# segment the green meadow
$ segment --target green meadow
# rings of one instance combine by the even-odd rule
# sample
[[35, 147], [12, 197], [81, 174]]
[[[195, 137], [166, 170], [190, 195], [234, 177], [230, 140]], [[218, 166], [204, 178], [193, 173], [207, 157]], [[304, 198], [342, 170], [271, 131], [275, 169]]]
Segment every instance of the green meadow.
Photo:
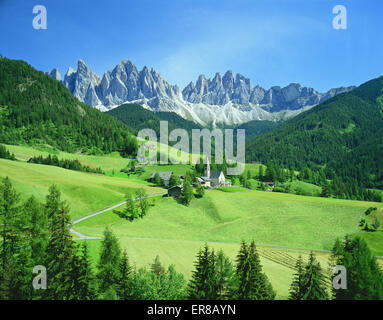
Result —
[[[164, 265], [175, 264], [176, 268], [189, 278], [193, 269], [193, 262], [198, 251], [205, 243], [217, 250], [222, 249], [234, 262], [241, 240], [249, 241], [254, 240], [257, 245], [264, 269], [277, 293], [279, 299], [287, 298], [296, 260], [300, 253], [306, 260], [311, 249], [315, 251], [324, 270], [328, 265], [329, 253], [321, 250], [330, 250], [336, 238], [358, 234], [364, 238], [375, 255], [383, 256], [383, 228], [374, 232], [360, 231], [359, 220], [365, 217], [364, 212], [371, 206], [379, 208], [369, 219], [376, 217], [383, 223], [383, 204], [367, 202], [315, 197], [273, 192], [255, 191], [236, 186], [207, 191], [202, 199], [193, 199], [188, 207], [178, 203], [175, 199], [160, 196], [149, 199], [153, 205], [145, 218], [129, 222], [121, 218], [111, 210], [74, 225], [74, 229], [84, 235], [96, 237], [102, 237], [104, 229], [108, 226], [118, 236], [121, 246], [127, 250], [131, 263], [138, 267], [150, 265], [157, 254]], [[124, 199], [126, 192], [143, 188], [150, 194], [164, 192], [164, 189], [155, 187], [146, 181], [152, 172], [161, 171], [172, 171], [179, 175], [192, 168], [188, 165], [155, 165], [143, 167], [144, 171], [141, 175], [128, 175], [119, 171], [130, 162], [116, 153], [102, 156], [95, 156], [60, 152], [48, 147], [6, 146], [14, 154], [19, 161], [0, 160], [0, 177], [8, 176], [24, 200], [33, 194], [39, 201], [44, 201], [50, 185], [56, 184], [62, 192], [62, 198], [70, 203], [72, 219], [109, 206]], [[57, 167], [26, 163], [31, 156], [54, 154], [63, 159], [78, 159], [81, 163], [102, 168], [108, 174], [102, 175], [68, 170]], [[290, 184], [293, 190], [302, 190], [304, 194], [319, 194], [320, 188], [304, 182], [295, 181]], [[93, 264], [97, 263], [101, 240], [85, 240], [89, 243]], [[246, 169], [251, 171], [252, 176], [257, 175], [260, 164], [249, 164]]]
[[150, 194], [163, 192], [163, 189], [152, 187], [145, 184], [123, 178], [114, 177], [110, 177], [103, 175], [74, 171], [52, 166], [34, 164], [18, 161], [12, 161], [0, 159], [0, 177], [3, 178], [7, 176], [10, 178], [14, 186], [21, 194], [23, 200], [32, 195], [41, 201], [45, 201], [45, 197], [48, 193], [48, 189], [52, 184], [56, 184], [59, 188], [62, 194], [62, 198], [70, 204], [71, 212], [70, 210], [71, 219], [105, 207], [125, 199], [126, 192], [144, 188]]
[[[180, 204], [173, 198], [155, 198], [155, 204], [144, 219], [132, 222], [120, 219], [114, 212], [107, 212], [82, 222], [76, 225], [76, 231], [91, 236], [101, 236], [106, 225], [108, 226], [120, 237], [162, 239], [238, 243], [242, 240], [249, 241], [253, 240], [257, 243], [267, 245], [275, 245], [330, 250], [336, 237], [342, 237], [347, 234], [354, 234], [359, 232], [358, 222], [364, 215], [364, 211], [372, 204], [366, 202], [345, 200], [341, 200], [257, 191], [228, 193], [217, 190], [207, 191], [203, 199], [194, 199], [188, 208]], [[382, 204], [373, 204], [381, 209]]]
[[[307, 261], [310, 249], [329, 250], [337, 237], [343, 237], [347, 234], [362, 234], [376, 255], [383, 255], [382, 230], [367, 234], [359, 230], [358, 222], [371, 203], [346, 200], [341, 200], [254, 191], [228, 193], [216, 190], [207, 192], [203, 199], [194, 199], [189, 207], [185, 207], [172, 198], [155, 198], [155, 206], [150, 209], [148, 216], [141, 220], [130, 222], [121, 219], [113, 212], [104, 213], [75, 225], [75, 231], [92, 236], [101, 236], [106, 225], [119, 237], [121, 246], [126, 249], [133, 264], [138, 267], [150, 265], [156, 255], [160, 256], [162, 262], [166, 265], [175, 264], [176, 268], [189, 278], [193, 269], [193, 262], [198, 251], [205, 243], [217, 250], [222, 249], [234, 262], [241, 240], [249, 241], [253, 240], [257, 243], [263, 267], [277, 293], [279, 299], [286, 299], [294, 270], [295, 263], [300, 253]], [[327, 271], [330, 253], [314, 250], [325, 272]], [[98, 259], [99, 240], [89, 241], [94, 262]], [[377, 204], [381, 212], [383, 206]]]

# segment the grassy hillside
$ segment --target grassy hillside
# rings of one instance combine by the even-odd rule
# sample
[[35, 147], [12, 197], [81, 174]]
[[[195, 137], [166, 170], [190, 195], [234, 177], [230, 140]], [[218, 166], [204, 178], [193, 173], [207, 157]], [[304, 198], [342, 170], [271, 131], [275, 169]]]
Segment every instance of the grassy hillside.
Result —
[[88, 165], [95, 168], [101, 167], [105, 171], [111, 171], [113, 170], [118, 171], [123, 168], [126, 167], [130, 160], [122, 157], [118, 152], [116, 152], [104, 155], [91, 155], [76, 153], [70, 153], [58, 150], [49, 146], [36, 146], [34, 147], [24, 146], [6, 145], [6, 147], [10, 152], [14, 154], [17, 159], [23, 161], [28, 161], [32, 157], [41, 156], [46, 157], [49, 155], [56, 155], [60, 159], [68, 159], [73, 160], [77, 159], [84, 165]]
[[[194, 199], [189, 207], [182, 206], [173, 199], [159, 198], [145, 219], [132, 222], [122, 220], [112, 212], [104, 213], [75, 225], [76, 231], [90, 236], [101, 236], [105, 226], [109, 226], [117, 235], [122, 246], [127, 249], [132, 263], [138, 266], [149, 266], [157, 254], [165, 265], [174, 264], [186, 277], [190, 277], [196, 253], [206, 243], [217, 250], [222, 248], [234, 262], [239, 248], [239, 241], [254, 239], [256, 243], [261, 244], [258, 248], [264, 268], [278, 294], [278, 299], [285, 299], [288, 295], [288, 290], [294, 270], [294, 265], [300, 253], [306, 260], [310, 250], [284, 247], [287, 246], [303, 248], [330, 249], [336, 237], [342, 237], [346, 234], [360, 234], [358, 223], [364, 212], [372, 203], [298, 196], [293, 195], [251, 191], [230, 194], [220, 191], [209, 191], [203, 199]], [[363, 233], [375, 254], [383, 255], [382, 244], [374, 245], [381, 237], [383, 231], [367, 234]], [[315, 251], [323, 268], [327, 268], [329, 252]], [[97, 261], [100, 242], [97, 240], [89, 242], [93, 259]]]
[[32, 195], [41, 201], [45, 201], [49, 186], [56, 184], [62, 192], [63, 199], [69, 202], [71, 210], [70, 215], [74, 218], [105, 207], [117, 202], [124, 200], [127, 191], [133, 191], [142, 188], [146, 189], [148, 193], [153, 193], [162, 192], [162, 189], [151, 187], [139, 181], [130, 181], [126, 179], [116, 177], [112, 178], [107, 176], [68, 170], [57, 167], [0, 159], [0, 178], [9, 177], [17, 190], [21, 193], [23, 200]]
[[[263, 266], [278, 294], [278, 298], [283, 299], [287, 297], [294, 265], [299, 253], [308, 258], [309, 250], [289, 248], [285, 246], [304, 248], [329, 249], [336, 237], [342, 237], [346, 234], [362, 234], [375, 254], [383, 255], [383, 230], [365, 233], [359, 230], [358, 223], [367, 208], [371, 206], [377, 206], [379, 217], [383, 219], [382, 204], [366, 203], [365, 202], [307, 197], [285, 194], [253, 191], [234, 188], [236, 192], [208, 191], [203, 199], [194, 199], [189, 207], [178, 204], [174, 199], [157, 197], [155, 205], [144, 219], [131, 222], [127, 222], [111, 211], [96, 216], [75, 225], [74, 230], [89, 236], [102, 236], [105, 227], [109, 226], [117, 235], [122, 246], [128, 250], [130, 261], [138, 266], [148, 266], [158, 253], [164, 265], [175, 264], [177, 269], [190, 278], [195, 256], [199, 248], [206, 243], [217, 249], [221, 248], [234, 260], [239, 248], [239, 241], [254, 239], [256, 243], [266, 245], [258, 247]], [[9, 176], [16, 189], [22, 194], [22, 200], [33, 194], [36, 198], [44, 202], [49, 186], [53, 183], [57, 184], [62, 193], [64, 199], [70, 203], [72, 219], [105, 207], [124, 199], [125, 192], [143, 187], [151, 194], [165, 190], [152, 187], [143, 181], [144, 177], [112, 177], [67, 170], [61, 168], [0, 159], [0, 177]], [[111, 156], [94, 157], [78, 154], [82, 161], [86, 160], [96, 165], [119, 166], [118, 161], [127, 160]], [[20, 159], [27, 160], [28, 156], [35, 152], [39, 155], [42, 150], [17, 146], [7, 146]], [[187, 166], [146, 166], [144, 176], [155, 170], [183, 173]], [[90, 247], [93, 262], [97, 263], [100, 240], [87, 240]], [[316, 252], [323, 267], [327, 266], [328, 252]], [[260, 165], [249, 165], [250, 170], [256, 170]], [[59, 156], [67, 157], [73, 155], [60, 152]], [[49, 149], [44, 152], [55, 152]]]
[[[366, 202], [328, 199], [313, 197], [305, 197], [288, 194], [284, 194], [255, 191], [228, 194], [220, 191], [209, 191], [203, 199], [195, 199], [189, 207], [178, 204], [174, 199], [166, 198], [159, 200], [149, 213], [148, 218], [131, 223], [121, 219], [113, 213], [106, 213], [78, 224], [76, 228], [79, 232], [93, 236], [101, 236], [105, 225], [110, 225], [118, 236], [152, 238], [228, 242], [239, 243], [242, 239], [250, 241], [254, 239], [256, 243], [319, 249], [330, 249], [335, 239], [344, 235], [359, 232], [358, 223], [364, 212], [371, 204]], [[381, 203], [375, 205], [381, 208]]]

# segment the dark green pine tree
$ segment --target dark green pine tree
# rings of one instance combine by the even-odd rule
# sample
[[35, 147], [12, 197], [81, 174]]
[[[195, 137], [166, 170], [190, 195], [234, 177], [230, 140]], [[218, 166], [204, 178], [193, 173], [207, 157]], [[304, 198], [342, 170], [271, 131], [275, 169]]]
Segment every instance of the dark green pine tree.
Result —
[[160, 260], [159, 256], [157, 255], [152, 265], [151, 266], [151, 271], [159, 277], [160, 277], [165, 273], [165, 269], [161, 263]]
[[[57, 214], [52, 212], [52, 227], [47, 252], [47, 260], [45, 265], [47, 269], [47, 273], [48, 287], [46, 291], [46, 298], [56, 300], [66, 300], [72, 297], [73, 281], [77, 281], [71, 274], [77, 270], [72, 270], [72, 266], [77, 262], [73, 261], [75, 255], [77, 254], [72, 237], [70, 233], [70, 218], [66, 207], [62, 205]], [[60, 203], [60, 199], [55, 199], [59, 201]]]
[[88, 246], [86, 242], [84, 242], [81, 247], [81, 255], [74, 255], [72, 261], [72, 276], [74, 281], [73, 292], [73, 299], [80, 300], [92, 300], [97, 297], [96, 280], [92, 270], [91, 263], [88, 250]]
[[290, 292], [289, 299], [290, 300], [302, 300], [303, 298], [304, 288], [304, 268], [302, 258], [300, 254], [299, 257], [296, 263], [295, 268], [296, 272], [294, 275], [294, 277], [290, 287], [289, 294]]
[[328, 300], [329, 298], [328, 294], [326, 290], [326, 284], [324, 276], [323, 276], [321, 267], [314, 254], [311, 252], [308, 262], [305, 267], [304, 273], [303, 286], [303, 292], [302, 300]]
[[42, 265], [45, 260], [46, 256], [46, 251], [48, 244], [49, 239], [48, 226], [48, 218], [44, 210], [42, 205], [38, 202], [34, 196], [32, 196], [25, 202], [23, 210], [28, 218], [27, 226], [26, 226], [28, 233], [31, 249], [31, 255], [34, 265]]
[[333, 289], [333, 295], [336, 300], [379, 300], [383, 299], [383, 273], [376, 260], [364, 240], [359, 237], [351, 238], [346, 236], [343, 242], [337, 241], [334, 246], [332, 252], [332, 266], [337, 265], [342, 265], [346, 268], [347, 274], [347, 289]]
[[20, 235], [20, 222], [19, 220], [22, 213], [19, 203], [20, 196], [13, 187], [9, 178], [7, 176], [0, 185], [0, 260], [0, 299], [15, 299], [20, 298], [20, 283], [18, 283], [18, 270], [24, 269], [24, 265], [19, 266], [19, 262], [23, 262], [23, 255], [18, 260], [18, 255], [21, 253], [25, 253]]
[[119, 243], [117, 238], [108, 227], [104, 232], [104, 238], [102, 242], [100, 255], [100, 259], [98, 265], [98, 272], [97, 277], [99, 281], [99, 286], [100, 294], [105, 294], [108, 290], [109, 294], [112, 291], [116, 292], [120, 273], [119, 268], [121, 260], [121, 251]]
[[55, 218], [57, 218], [62, 207], [64, 207], [65, 211], [69, 212], [69, 208], [67, 203], [63, 201], [61, 201], [61, 193], [59, 189], [58, 189], [56, 185], [52, 185], [49, 189], [48, 195], [46, 196], [45, 211], [46, 215], [48, 218], [50, 226], [50, 228], [53, 228], [53, 224], [55, 223]]
[[215, 258], [214, 252], [210, 252], [210, 251], [207, 245], [205, 245], [204, 249], [199, 251], [195, 265], [195, 269], [193, 272], [192, 278], [189, 283], [188, 290], [189, 298], [193, 300], [214, 300], [218, 298], [218, 293], [216, 281]]
[[216, 262], [216, 279], [217, 283], [218, 299], [221, 300], [230, 299], [232, 290], [235, 286], [235, 271], [233, 266], [229, 258], [224, 254], [222, 250], [220, 250], [217, 255]]
[[237, 287], [233, 295], [235, 298], [243, 300], [271, 300], [275, 298], [275, 293], [266, 275], [262, 272], [262, 268], [255, 244], [253, 241], [249, 246], [243, 241], [237, 257], [237, 268], [236, 273], [238, 280]]
[[121, 301], [122, 300], [127, 300], [132, 297], [131, 296], [130, 288], [131, 286], [131, 280], [132, 268], [131, 268], [126, 250], [124, 250], [122, 256], [119, 268], [119, 278], [117, 286], [117, 294]]

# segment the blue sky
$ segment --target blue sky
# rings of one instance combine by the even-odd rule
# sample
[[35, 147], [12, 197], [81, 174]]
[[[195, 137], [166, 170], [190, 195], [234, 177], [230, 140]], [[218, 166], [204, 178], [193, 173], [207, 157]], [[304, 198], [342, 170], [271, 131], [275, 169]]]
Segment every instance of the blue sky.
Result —
[[[259, 84], [266, 88], [276, 85], [284, 86], [292, 82], [297, 82], [321, 91], [334, 87], [359, 84], [383, 74], [383, 2], [379, 0], [336, 0], [187, 0], [111, 0], [107, 1], [71, 0], [0, 0], [0, 53], [10, 58], [25, 60], [39, 70], [48, 71], [55, 67], [64, 75], [69, 66], [76, 67], [78, 59], [83, 59], [92, 70], [101, 76], [106, 71], [112, 69], [120, 60], [129, 59], [141, 69], [145, 65], [156, 68], [171, 84], [177, 84], [182, 88], [203, 73], [210, 78], [217, 72], [223, 73], [229, 69], [249, 77], [254, 85]], [[347, 30], [335, 30], [332, 26], [332, 8], [337, 4], [346, 5], [348, 24]], [[47, 7], [48, 30], [35, 30], [32, 26], [33, 15], [32, 7], [40, 4]]]

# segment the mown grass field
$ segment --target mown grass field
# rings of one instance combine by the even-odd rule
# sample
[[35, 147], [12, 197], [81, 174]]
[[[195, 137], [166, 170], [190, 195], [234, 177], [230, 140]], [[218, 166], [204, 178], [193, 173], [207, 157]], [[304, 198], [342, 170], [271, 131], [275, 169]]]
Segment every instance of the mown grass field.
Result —
[[127, 192], [143, 188], [150, 194], [162, 192], [163, 189], [153, 187], [134, 181], [130, 181], [127, 179], [95, 174], [79, 172], [51, 166], [34, 164], [18, 161], [12, 161], [0, 159], [0, 179], [8, 176], [11, 180], [14, 186], [21, 195], [23, 200], [32, 195], [36, 197], [39, 201], [44, 202], [50, 186], [55, 183], [59, 188], [62, 194], [62, 198], [70, 204], [71, 212], [70, 210], [71, 219], [105, 207], [124, 199]]

